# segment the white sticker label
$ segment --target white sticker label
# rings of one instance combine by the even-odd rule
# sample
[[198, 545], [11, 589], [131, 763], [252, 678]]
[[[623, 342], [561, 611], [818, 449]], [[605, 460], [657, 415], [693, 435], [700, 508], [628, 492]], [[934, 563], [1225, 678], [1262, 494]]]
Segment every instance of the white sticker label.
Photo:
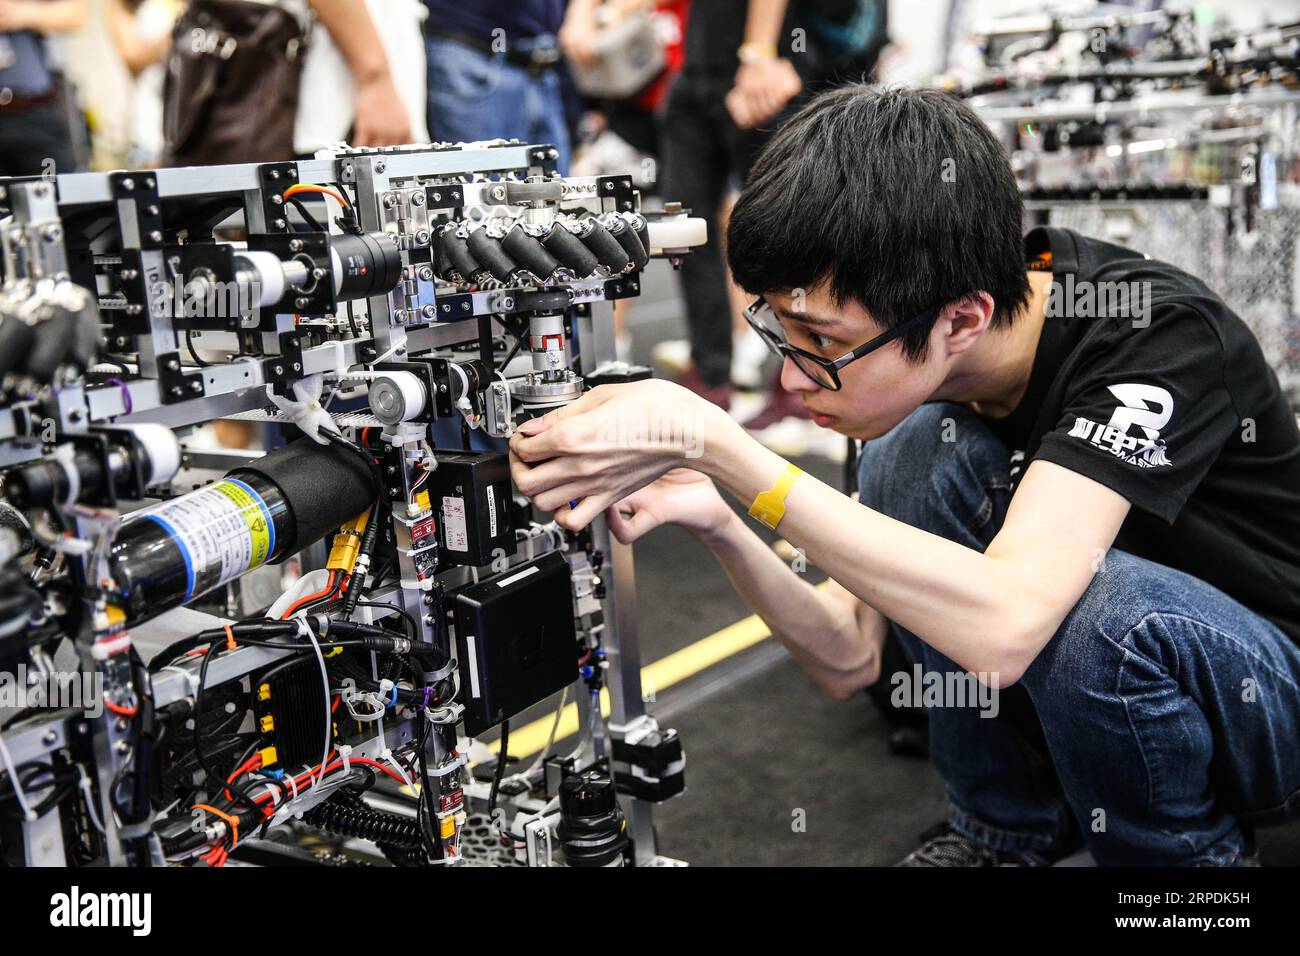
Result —
[[464, 498], [457, 497], [449, 497], [442, 498], [442, 511], [445, 545], [448, 550], [465, 552], [469, 551]]
[[166, 530], [183, 553], [187, 578], [186, 602], [264, 563], [275, 550], [275, 528], [269, 509], [259, 494], [243, 481], [224, 479], [196, 492], [156, 505], [137, 513], [139, 519], [152, 520]]
[[497, 538], [497, 512], [492, 485], [486, 487], [489, 518], [489, 537], [493, 539]]

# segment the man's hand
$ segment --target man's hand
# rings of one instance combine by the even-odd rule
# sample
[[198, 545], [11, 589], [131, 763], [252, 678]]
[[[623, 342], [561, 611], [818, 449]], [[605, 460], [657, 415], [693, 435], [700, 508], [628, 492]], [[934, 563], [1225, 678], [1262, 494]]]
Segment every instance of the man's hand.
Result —
[[653, 529], [666, 524], [680, 525], [706, 541], [717, 535], [734, 517], [712, 481], [704, 475], [686, 468], [674, 468], [660, 478], [607, 509], [606, 514], [610, 530], [621, 543], [631, 544]]
[[29, 29], [31, 25], [30, 16], [31, 3], [26, 0], [0, 0], [0, 32], [16, 32]]
[[357, 85], [355, 97], [356, 118], [352, 146], [366, 146], [402, 145], [411, 142], [412, 134], [408, 114], [389, 73], [385, 71], [383, 75]]
[[725, 98], [726, 107], [736, 125], [743, 129], [755, 127], [775, 117], [802, 88], [802, 81], [791, 62], [784, 58], [771, 58], [742, 63], [737, 72], [735, 85]]
[[596, 9], [600, 4], [594, 0], [574, 0], [570, 4], [557, 38], [560, 48], [567, 59], [577, 67], [587, 67], [593, 64], [598, 58], [595, 42], [596, 36]]
[[555, 520], [570, 531], [583, 528], [610, 505], [627, 497], [678, 465], [700, 464], [712, 440], [740, 428], [723, 410], [678, 385], [660, 380], [621, 385], [599, 386], [572, 404], [522, 424], [510, 442], [511, 470], [517, 488], [540, 509], [555, 512]]

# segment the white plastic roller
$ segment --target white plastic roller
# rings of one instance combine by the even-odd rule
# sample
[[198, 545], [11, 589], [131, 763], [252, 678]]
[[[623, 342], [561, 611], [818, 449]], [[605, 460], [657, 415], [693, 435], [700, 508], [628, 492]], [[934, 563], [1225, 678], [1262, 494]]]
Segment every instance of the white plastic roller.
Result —
[[655, 220], [648, 221], [648, 235], [651, 255], [662, 255], [667, 250], [680, 250], [704, 245], [708, 238], [707, 220], [699, 217], [684, 217], [679, 219]]

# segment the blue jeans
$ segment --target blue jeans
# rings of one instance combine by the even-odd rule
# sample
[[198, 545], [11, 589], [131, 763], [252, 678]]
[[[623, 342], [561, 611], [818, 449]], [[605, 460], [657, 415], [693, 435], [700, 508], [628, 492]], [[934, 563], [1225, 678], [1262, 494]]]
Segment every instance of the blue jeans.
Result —
[[[973, 706], [929, 709], [931, 757], [946, 784], [952, 827], [970, 838], [998, 849], [1054, 856], [1081, 833], [1095, 859], [1102, 865], [1173, 865], [1238, 863], [1251, 828], [1300, 816], [1300, 647], [1274, 625], [1199, 578], [1114, 549], [1081, 598], [1016, 686], [1000, 690], [998, 715], [989, 719]], [[974, 413], [959, 405], [925, 404], [884, 437], [865, 444], [858, 477], [862, 503], [909, 524], [983, 552], [1004, 521], [1010, 501], [1009, 452]], [[890, 624], [905, 648], [926, 673], [961, 672], [961, 668], [910, 633]]]
[[427, 37], [428, 81], [428, 123], [432, 141], [461, 142], [516, 138], [527, 144], [553, 144], [559, 152], [559, 168], [562, 174], [567, 170], [571, 147], [559, 75], [555, 68], [535, 77], [522, 67], [506, 62], [504, 56], [493, 56], [448, 38]]

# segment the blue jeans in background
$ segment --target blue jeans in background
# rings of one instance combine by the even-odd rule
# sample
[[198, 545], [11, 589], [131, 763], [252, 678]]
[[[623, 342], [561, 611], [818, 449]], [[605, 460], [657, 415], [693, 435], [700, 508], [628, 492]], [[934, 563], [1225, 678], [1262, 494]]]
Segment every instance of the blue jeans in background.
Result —
[[[570, 159], [571, 145], [566, 119], [560, 77], [554, 68], [537, 75], [522, 67], [505, 61], [504, 56], [494, 56], [448, 38], [430, 36], [425, 38], [428, 62], [428, 122], [432, 141], [461, 142], [516, 138], [526, 144], [554, 144], [558, 150], [560, 173], [566, 172]], [[552, 38], [540, 38], [540, 42], [554, 42]]]
[[[989, 719], [972, 706], [929, 708], [931, 758], [946, 783], [952, 827], [968, 837], [998, 849], [1055, 857], [1080, 834], [1100, 865], [1235, 864], [1243, 854], [1248, 829], [1300, 816], [1300, 648], [1273, 624], [1198, 578], [1114, 549], [1075, 607], [1017, 684], [1000, 690], [998, 715]], [[865, 444], [858, 474], [861, 501], [877, 511], [983, 552], [1004, 521], [1010, 501], [1009, 452], [974, 413], [961, 406], [937, 403], [924, 405], [884, 437]], [[926, 673], [962, 672], [956, 664], [895, 624], [890, 627]]]

